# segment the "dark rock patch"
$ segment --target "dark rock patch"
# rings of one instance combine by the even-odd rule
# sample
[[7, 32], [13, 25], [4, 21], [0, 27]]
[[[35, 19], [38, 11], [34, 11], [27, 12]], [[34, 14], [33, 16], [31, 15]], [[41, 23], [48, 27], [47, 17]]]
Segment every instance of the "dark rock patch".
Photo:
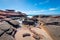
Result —
[[23, 33], [23, 37], [30, 36], [30, 34], [29, 33], [25, 33], [24, 35]]

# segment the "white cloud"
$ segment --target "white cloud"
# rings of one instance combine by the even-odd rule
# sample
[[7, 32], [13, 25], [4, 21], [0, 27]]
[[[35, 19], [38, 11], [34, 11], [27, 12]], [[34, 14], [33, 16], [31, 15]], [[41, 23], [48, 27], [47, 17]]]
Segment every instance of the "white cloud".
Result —
[[24, 13], [28, 14], [29, 15], [30, 14], [35, 15], [42, 14], [46, 14], [44, 13], [48, 10], [34, 10], [32, 11], [24, 11]]
[[57, 8], [49, 8], [50, 12], [51, 11], [57, 10]]
[[38, 3], [40, 4], [44, 4], [49, 2], [51, 0], [46, 0], [43, 2]]
[[45, 0], [45, 1], [33, 4], [36, 6], [39, 5], [48, 3], [50, 0]]
[[48, 15], [49, 13], [51, 15], [56, 14], [56, 11], [50, 11], [53, 10], [57, 10], [55, 8], [51, 8], [47, 10], [43, 9], [44, 10], [37, 10], [29, 11], [25, 11], [26, 14], [31, 15], [29, 14], [34, 15], [44, 14]]
[[27, 11], [30, 12], [43, 12], [48, 10], [34, 10], [32, 11]]

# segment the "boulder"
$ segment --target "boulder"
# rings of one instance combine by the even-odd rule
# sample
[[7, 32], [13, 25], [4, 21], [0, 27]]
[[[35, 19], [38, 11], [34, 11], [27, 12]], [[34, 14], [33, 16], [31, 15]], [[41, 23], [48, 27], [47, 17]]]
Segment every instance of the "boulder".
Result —
[[[12, 33], [16, 31], [16, 29], [11, 25], [7, 22], [3, 21], [0, 25], [0, 35], [1, 37], [4, 33], [8, 33], [7, 34], [12, 36]], [[15, 29], [15, 30], [14, 31], [14, 29]], [[14, 35], [14, 34], [13, 33], [13, 35]]]
[[6, 30], [7, 30], [12, 26], [7, 23], [8, 22], [3, 21], [1, 25], [0, 23], [0, 29], [5, 31]]
[[20, 25], [18, 24], [20, 23], [15, 20], [11, 20], [10, 23], [12, 23], [14, 25]]
[[0, 40], [15, 40], [13, 37], [5, 33], [0, 37]]

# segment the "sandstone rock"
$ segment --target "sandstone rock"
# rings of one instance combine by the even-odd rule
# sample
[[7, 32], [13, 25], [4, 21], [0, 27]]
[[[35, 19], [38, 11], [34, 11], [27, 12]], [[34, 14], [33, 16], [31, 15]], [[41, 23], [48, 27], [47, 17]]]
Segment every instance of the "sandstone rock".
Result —
[[7, 23], [7, 22], [3, 21], [1, 25], [0, 23], [0, 29], [4, 30], [4, 31], [9, 29], [9, 28], [12, 26]]
[[5, 33], [9, 33], [8, 34], [13, 32], [13, 29], [11, 28]]
[[15, 40], [13, 37], [5, 33], [0, 37], [0, 40]]
[[15, 25], [20, 25], [18, 24], [20, 23], [15, 20], [11, 20], [10, 22]]
[[1, 35], [4, 31], [3, 32], [0, 28], [0, 37]]
[[37, 35], [32, 36], [37, 40], [40, 40], [40, 37]]
[[[12, 33], [16, 31], [15, 30], [16, 30], [13, 26], [4, 21], [0, 24], [0, 34], [2, 36], [1, 34], [4, 33], [2, 34], [6, 33], [12, 36]], [[14, 29], [15, 29], [14, 31], [13, 29]], [[14, 35], [14, 34], [13, 33], [13, 35]]]

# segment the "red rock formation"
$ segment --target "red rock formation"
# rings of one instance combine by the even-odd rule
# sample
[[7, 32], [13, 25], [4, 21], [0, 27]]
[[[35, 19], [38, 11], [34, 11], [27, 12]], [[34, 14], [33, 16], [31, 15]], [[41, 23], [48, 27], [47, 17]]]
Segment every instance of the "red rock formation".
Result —
[[0, 19], [4, 19], [9, 18], [7, 19], [14, 17], [25, 17], [27, 15], [21, 12], [15, 12], [15, 10], [5, 10], [7, 11], [0, 10]]

